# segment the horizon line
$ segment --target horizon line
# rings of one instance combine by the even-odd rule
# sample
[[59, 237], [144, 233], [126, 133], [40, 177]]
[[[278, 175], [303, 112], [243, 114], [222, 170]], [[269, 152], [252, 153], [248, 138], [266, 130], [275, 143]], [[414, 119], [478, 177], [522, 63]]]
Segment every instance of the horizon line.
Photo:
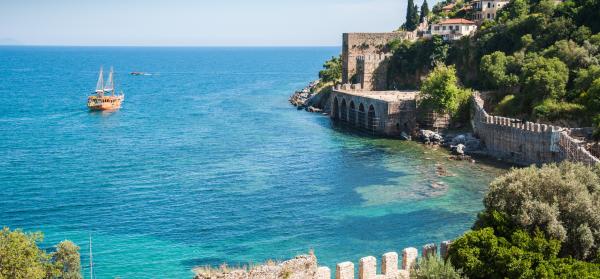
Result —
[[162, 47], [185, 48], [262, 48], [272, 48], [279, 47], [283, 48], [306, 47], [314, 48], [321, 47], [341, 47], [341, 45], [91, 45], [63, 44], [65, 45], [59, 44], [0, 44], [0, 47]]

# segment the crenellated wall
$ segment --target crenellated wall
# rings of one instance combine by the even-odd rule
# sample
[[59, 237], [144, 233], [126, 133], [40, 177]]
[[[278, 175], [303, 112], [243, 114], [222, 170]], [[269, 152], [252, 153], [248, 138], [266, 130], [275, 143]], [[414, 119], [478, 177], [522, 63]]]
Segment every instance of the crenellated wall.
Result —
[[485, 110], [483, 101], [478, 93], [474, 93], [472, 97], [473, 108], [472, 123], [473, 131], [485, 144], [488, 154], [519, 165], [542, 164], [566, 160], [580, 162], [590, 165], [600, 162], [583, 147], [582, 142], [570, 137], [571, 129], [549, 125], [524, 121], [517, 119], [489, 115]]
[[[199, 268], [195, 270], [196, 274], [195, 279], [331, 279], [332, 276], [330, 268], [317, 265], [317, 259], [312, 253], [308, 255], [302, 255], [290, 260], [279, 263], [275, 263], [260, 265], [248, 269], [244, 268], [230, 269], [223, 267], [218, 269], [206, 268]], [[409, 279], [411, 270], [417, 262], [419, 254], [416, 248], [410, 247], [402, 250], [402, 257], [400, 262], [399, 258], [399, 254], [395, 252], [388, 252], [383, 254], [381, 258], [381, 274], [377, 274], [377, 258], [372, 256], [367, 256], [358, 260], [358, 270], [356, 270], [354, 262], [349, 261], [337, 263], [334, 275], [336, 279], [354, 279], [357, 273], [359, 279]], [[446, 260], [448, 250], [452, 241], [443, 241], [440, 245], [439, 253], [436, 245], [432, 243], [424, 245], [422, 249], [422, 257], [433, 256], [438, 256]]]
[[[402, 250], [402, 260], [400, 263], [398, 253], [394, 252], [388, 252], [382, 255], [381, 260], [381, 274], [377, 274], [377, 259], [372, 256], [368, 256], [361, 258], [358, 262], [358, 279], [409, 279], [411, 270], [417, 262], [418, 256], [418, 249], [411, 247]], [[447, 253], [452, 241], [443, 241], [440, 246], [440, 251], [438, 254], [437, 246], [433, 243], [424, 245], [422, 249], [422, 257], [433, 256], [439, 256], [443, 259], [447, 258]], [[335, 277], [337, 279], [354, 279], [356, 270], [354, 262], [347, 262], [337, 263]]]

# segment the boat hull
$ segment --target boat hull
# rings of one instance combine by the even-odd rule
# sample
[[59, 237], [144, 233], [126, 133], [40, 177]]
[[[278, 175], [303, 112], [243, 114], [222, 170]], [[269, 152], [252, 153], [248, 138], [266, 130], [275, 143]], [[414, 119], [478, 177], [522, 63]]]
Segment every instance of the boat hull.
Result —
[[105, 97], [89, 96], [87, 106], [89, 110], [94, 111], [105, 111], [118, 110], [121, 106], [122, 102], [124, 98], [123, 96], [107, 96]]

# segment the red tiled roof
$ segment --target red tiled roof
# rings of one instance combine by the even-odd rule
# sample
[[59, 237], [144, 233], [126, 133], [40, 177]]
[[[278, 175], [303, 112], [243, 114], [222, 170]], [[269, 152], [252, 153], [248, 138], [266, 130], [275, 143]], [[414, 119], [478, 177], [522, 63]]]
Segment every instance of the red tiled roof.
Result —
[[448, 19], [440, 21], [439, 24], [460, 24], [471, 25], [475, 25], [475, 22], [466, 19], [460, 18], [455, 18], [451, 19]]

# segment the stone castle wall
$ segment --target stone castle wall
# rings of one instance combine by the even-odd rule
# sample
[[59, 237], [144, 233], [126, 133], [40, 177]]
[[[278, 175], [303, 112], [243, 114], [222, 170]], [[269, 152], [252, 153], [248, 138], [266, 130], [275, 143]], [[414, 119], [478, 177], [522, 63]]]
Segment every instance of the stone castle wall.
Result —
[[513, 163], [522, 165], [552, 163], [566, 160], [584, 163], [590, 165], [600, 162], [586, 150], [581, 142], [576, 140], [570, 136], [571, 129], [531, 122], [526, 122], [516, 119], [489, 115], [484, 108], [484, 103], [479, 94], [475, 93], [472, 98], [473, 104], [472, 126], [475, 134], [483, 141], [489, 154]]
[[361, 84], [362, 88], [369, 90], [385, 90], [387, 87], [387, 73], [389, 66], [389, 62], [391, 58], [391, 54], [369, 54], [371, 55], [359, 56], [357, 58], [356, 64], [357, 70], [356, 74], [357, 76], [357, 82]]
[[399, 136], [403, 133], [409, 136], [416, 126], [417, 112], [416, 103], [417, 91], [363, 91], [360, 84], [350, 85], [346, 84], [336, 86], [332, 92], [330, 99], [331, 103], [329, 113], [331, 118], [335, 121], [345, 123], [352, 127], [375, 134], [394, 137]]
[[[409, 279], [411, 270], [415, 265], [419, 256], [419, 252], [416, 248], [410, 247], [402, 250], [402, 258], [399, 258], [399, 254], [395, 252], [388, 252], [383, 254], [380, 261], [381, 265], [381, 274], [377, 274], [377, 258], [370, 256], [359, 259], [358, 264], [358, 270], [356, 270], [354, 263], [349, 261], [338, 263], [334, 274], [332, 274], [330, 267], [318, 266], [316, 257], [312, 253], [309, 255], [302, 255], [290, 260], [281, 263], [260, 265], [249, 269], [232, 269], [222, 268], [218, 269], [202, 268], [197, 269], [195, 279], [331, 279], [333, 275], [335, 279], [354, 279], [357, 271], [359, 279]], [[421, 257], [436, 256], [446, 260], [451, 241], [442, 241], [439, 247], [433, 243], [427, 244], [422, 247], [421, 253]]]
[[[414, 40], [416, 36], [411, 32], [390, 32], [386, 33], [343, 33], [342, 58], [342, 83], [352, 83], [353, 76], [364, 81], [363, 88], [366, 90], [385, 90], [387, 83], [387, 62], [390, 60], [385, 58], [381, 59], [379, 55], [385, 54], [385, 47], [390, 41], [397, 40]], [[362, 73], [359, 72], [359, 64], [362, 63]], [[359, 57], [363, 57], [363, 62], [358, 61]]]

